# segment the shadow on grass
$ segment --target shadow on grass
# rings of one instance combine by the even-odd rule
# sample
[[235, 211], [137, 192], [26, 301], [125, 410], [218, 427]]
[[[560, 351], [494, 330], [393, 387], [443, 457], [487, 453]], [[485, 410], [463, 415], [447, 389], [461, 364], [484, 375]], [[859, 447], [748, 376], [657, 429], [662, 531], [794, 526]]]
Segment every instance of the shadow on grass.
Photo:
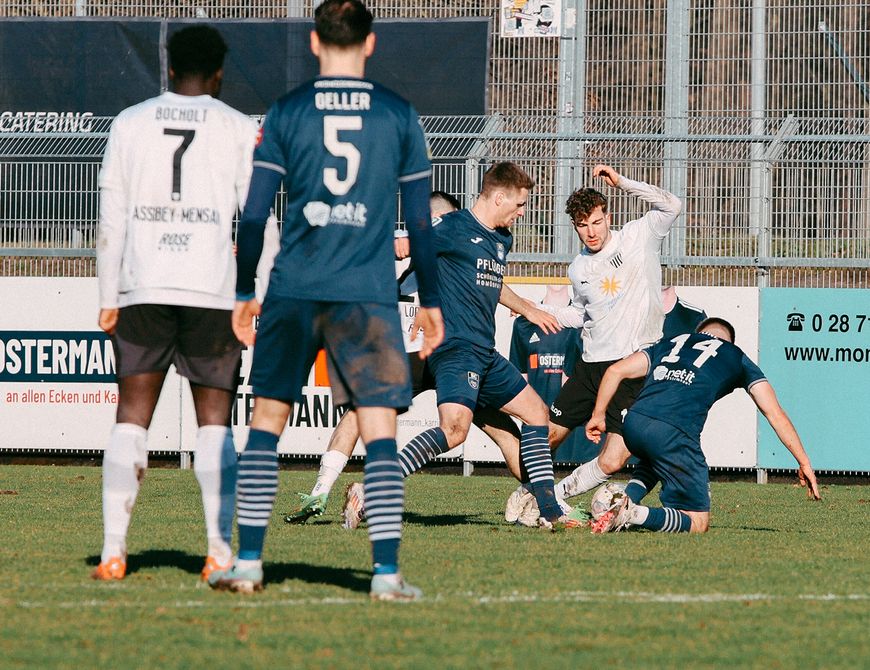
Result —
[[490, 526], [497, 525], [490, 521], [484, 519], [482, 514], [445, 514], [427, 515], [410, 512], [405, 512], [404, 517], [404, 523], [428, 526], [478, 525]]
[[343, 568], [296, 563], [265, 562], [264, 567], [265, 581], [269, 584], [278, 584], [291, 580], [297, 580], [313, 584], [324, 584], [338, 586], [349, 590], [367, 593], [370, 589], [371, 572], [350, 568]]
[[[177, 550], [147, 550], [142, 552], [128, 555], [126, 575], [134, 574], [141, 569], [165, 567], [174, 567], [198, 576], [204, 564], [204, 555], [193, 555]], [[88, 565], [95, 566], [100, 563], [100, 555], [92, 555], [84, 560]]]
[[[290, 580], [298, 580], [313, 584], [329, 584], [355, 591], [368, 592], [370, 588], [371, 573], [350, 568], [340, 568], [299, 563], [265, 562], [264, 567], [266, 582], [270, 584], [277, 584]], [[198, 576], [204, 563], [203, 557], [175, 550], [148, 550], [143, 552], [129, 555], [127, 565], [127, 575], [135, 574], [139, 569], [166, 567], [174, 567]], [[100, 555], [91, 555], [84, 560], [88, 566], [97, 566], [100, 561]]]

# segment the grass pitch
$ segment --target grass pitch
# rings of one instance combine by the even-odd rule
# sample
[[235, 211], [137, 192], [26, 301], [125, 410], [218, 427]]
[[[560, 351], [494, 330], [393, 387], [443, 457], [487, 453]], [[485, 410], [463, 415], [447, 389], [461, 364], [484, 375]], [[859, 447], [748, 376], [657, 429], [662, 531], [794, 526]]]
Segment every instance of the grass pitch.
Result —
[[370, 553], [366, 530], [343, 531], [339, 517], [343, 484], [361, 478], [361, 472], [343, 476], [324, 516], [301, 527], [282, 522], [294, 491], [310, 489], [314, 472], [280, 472], [281, 491], [266, 542], [266, 591], [252, 596], [212, 592], [197, 582], [203, 560], [204, 534], [198, 490], [192, 471], [150, 470], [143, 485], [129, 536], [128, 577], [120, 583], [96, 583], [88, 578], [101, 549], [100, 469], [91, 467], [0, 466], [0, 668], [204, 668], [521, 668], [664, 667], [865, 668], [870, 666], [870, 487], [825, 485], [822, 502], [808, 502], [801, 490], [783, 484], [713, 483], [713, 529], [705, 537], [637, 532], [592, 536], [587, 530], [554, 534], [504, 524], [503, 503], [515, 484], [507, 477], [412, 476], [406, 486], [406, 522], [401, 558], [405, 576], [424, 589], [425, 601], [405, 604], [369, 602]]

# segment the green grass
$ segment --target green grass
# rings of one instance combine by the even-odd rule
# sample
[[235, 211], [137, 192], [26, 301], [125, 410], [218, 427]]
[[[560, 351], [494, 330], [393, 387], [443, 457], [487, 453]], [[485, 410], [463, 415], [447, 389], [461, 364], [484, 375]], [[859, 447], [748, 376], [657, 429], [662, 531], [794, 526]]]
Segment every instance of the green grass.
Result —
[[[292, 504], [291, 493], [311, 487], [313, 472], [281, 472], [281, 492], [266, 543], [266, 591], [250, 597], [212, 592], [197, 583], [204, 543], [198, 490], [192, 471], [149, 470], [130, 530], [128, 578], [119, 583], [96, 583], [88, 579], [101, 545], [100, 472], [98, 468], [0, 465], [0, 668], [163, 668], [522, 668], [653, 667], [866, 668], [870, 663], [870, 487], [826, 486], [822, 503], [807, 502], [800, 490], [783, 484], [713, 483], [713, 529], [705, 537], [638, 532], [593, 536], [585, 530], [557, 534], [505, 525], [500, 514], [514, 482], [506, 477], [413, 476], [407, 483], [407, 511], [402, 556], [403, 571], [427, 596], [423, 603], [369, 603], [370, 551], [365, 531], [345, 532], [339, 524], [340, 495], [334, 495], [326, 515], [303, 526], [286, 526], [279, 516]], [[362, 476], [354, 472], [342, 478], [340, 485]]]

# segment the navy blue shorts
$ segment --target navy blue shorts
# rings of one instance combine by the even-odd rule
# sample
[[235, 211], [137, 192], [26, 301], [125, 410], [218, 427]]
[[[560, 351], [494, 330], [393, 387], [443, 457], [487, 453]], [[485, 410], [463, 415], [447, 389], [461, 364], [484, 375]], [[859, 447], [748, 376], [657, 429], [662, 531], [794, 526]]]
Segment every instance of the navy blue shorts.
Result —
[[467, 342], [454, 340], [443, 345], [429, 356], [428, 365], [435, 382], [438, 404], [451, 403], [461, 404], [474, 411], [480, 404], [499, 409], [515, 398], [528, 384], [516, 367], [493, 349], [485, 349]]
[[317, 353], [323, 347], [327, 353], [328, 372], [335, 404], [357, 407], [387, 407], [402, 410], [411, 404], [411, 383], [408, 357], [404, 350], [400, 320], [395, 306], [372, 303], [326, 302], [296, 299], [266, 294], [256, 336], [251, 373], [251, 383], [254, 395], [289, 402], [299, 402]]
[[709, 470], [699, 442], [670, 424], [629, 410], [623, 422], [623, 434], [628, 450], [640, 459], [642, 465], [651, 469], [662, 484], [660, 498], [663, 506], [684, 511], [709, 512], [710, 508], [709, 483]]

